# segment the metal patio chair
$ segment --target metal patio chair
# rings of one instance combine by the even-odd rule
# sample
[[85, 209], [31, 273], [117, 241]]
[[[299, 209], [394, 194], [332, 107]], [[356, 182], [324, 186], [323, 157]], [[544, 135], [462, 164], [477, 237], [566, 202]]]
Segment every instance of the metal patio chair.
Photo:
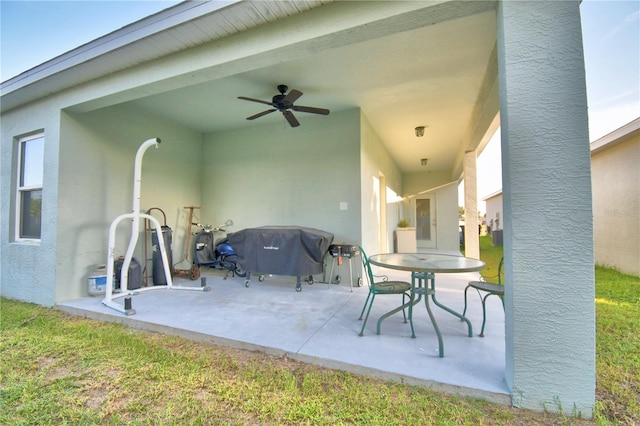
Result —
[[[407, 317], [404, 306], [406, 303], [406, 299], [411, 299], [411, 283], [402, 281], [389, 281], [385, 275], [382, 280], [376, 281], [376, 277], [381, 278], [373, 274], [368, 257], [362, 247], [359, 247], [366, 277], [369, 287], [369, 292], [359, 318], [361, 321], [366, 309], [366, 314], [362, 328], [359, 335], [363, 336], [364, 331], [374, 300], [377, 295], [389, 295], [391, 294], [402, 295], [402, 307], [404, 322], [407, 323]], [[380, 334], [380, 324], [382, 320], [401, 309], [399, 308], [382, 316], [378, 321], [377, 334]]]
[[481, 281], [470, 281], [465, 289], [465, 302], [463, 316], [465, 315], [467, 308], [467, 291], [471, 288], [475, 289], [478, 293], [482, 301], [483, 317], [483, 322], [479, 336], [484, 338], [484, 331], [486, 320], [486, 300], [489, 296], [494, 295], [500, 297], [504, 310], [504, 291], [503, 274], [504, 258], [500, 259], [497, 275], [489, 278], [497, 277], [497, 283], [488, 282], [484, 281], [484, 276]]

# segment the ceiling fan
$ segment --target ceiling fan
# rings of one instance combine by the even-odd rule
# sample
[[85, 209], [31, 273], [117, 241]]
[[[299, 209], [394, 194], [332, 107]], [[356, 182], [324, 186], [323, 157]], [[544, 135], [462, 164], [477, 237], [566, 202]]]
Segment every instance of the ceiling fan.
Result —
[[300, 124], [294, 115], [291, 110], [299, 112], [311, 113], [324, 115], [328, 115], [330, 111], [328, 109], [294, 105], [294, 102], [304, 94], [298, 90], [292, 89], [288, 94], [284, 95], [288, 90], [288, 86], [284, 85], [278, 85], [277, 88], [280, 94], [273, 97], [271, 102], [241, 96], [237, 98], [240, 99], [260, 103], [272, 106], [272, 108], [249, 117], [247, 117], [247, 120], [252, 120], [273, 112], [278, 111], [282, 112], [291, 127], [298, 127]]

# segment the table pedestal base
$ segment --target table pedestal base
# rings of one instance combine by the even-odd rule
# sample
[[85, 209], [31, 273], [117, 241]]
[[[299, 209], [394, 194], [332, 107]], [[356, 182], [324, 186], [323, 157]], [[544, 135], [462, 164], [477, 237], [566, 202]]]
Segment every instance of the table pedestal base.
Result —
[[[435, 305], [466, 322], [468, 326], [468, 336], [472, 338], [473, 334], [471, 322], [464, 316], [437, 301], [435, 294], [435, 273], [412, 272], [412, 299], [409, 303], [409, 316], [412, 332], [412, 337], [416, 338], [412, 320], [413, 306], [420, 302], [424, 294], [425, 306], [428, 314], [438, 338], [439, 346], [439, 356], [444, 357], [443, 339], [435, 318], [431, 309], [429, 301], [429, 295]], [[425, 281], [429, 280], [431, 284], [429, 287]], [[416, 293], [419, 297], [414, 300]]]

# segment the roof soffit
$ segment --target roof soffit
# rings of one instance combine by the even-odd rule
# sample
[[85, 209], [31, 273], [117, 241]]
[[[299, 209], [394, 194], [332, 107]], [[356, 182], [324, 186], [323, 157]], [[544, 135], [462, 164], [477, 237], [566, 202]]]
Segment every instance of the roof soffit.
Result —
[[335, 0], [303, 0], [292, 2], [250, 2], [233, 0], [229, 1], [187, 1], [142, 19], [54, 58], [0, 84], [0, 95], [4, 111], [80, 84], [186, 49], [190, 48], [303, 12], [330, 3]]

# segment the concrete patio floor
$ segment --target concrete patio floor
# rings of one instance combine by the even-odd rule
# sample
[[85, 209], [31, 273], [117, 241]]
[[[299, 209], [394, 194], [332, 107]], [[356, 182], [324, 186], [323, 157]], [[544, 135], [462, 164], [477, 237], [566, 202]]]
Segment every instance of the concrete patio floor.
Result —
[[[128, 316], [103, 305], [101, 297], [88, 297], [59, 303], [57, 308], [72, 314], [100, 320], [126, 324], [130, 327], [182, 336], [190, 339], [238, 348], [261, 351], [313, 364], [403, 383], [424, 386], [440, 391], [479, 398], [508, 405], [512, 400], [504, 378], [505, 356], [504, 313], [499, 297], [490, 297], [487, 301], [487, 324], [484, 337], [478, 337], [482, 321], [481, 303], [476, 292], [469, 292], [469, 307], [467, 315], [473, 326], [473, 337], [468, 337], [466, 324], [445, 311], [431, 304], [444, 340], [444, 358], [438, 357], [438, 340], [423, 303], [414, 307], [414, 323], [416, 338], [412, 338], [409, 324], [404, 324], [401, 312], [385, 320], [380, 335], [376, 335], [376, 322], [381, 315], [399, 305], [401, 298], [393, 295], [377, 297], [363, 337], [358, 336], [363, 323], [358, 318], [368, 292], [368, 287], [354, 287], [352, 293], [346, 277], [340, 285], [323, 283], [320, 275], [312, 286], [303, 281], [301, 292], [295, 292], [295, 277], [267, 276], [263, 282], [252, 276], [250, 286], [246, 287], [244, 278], [225, 278], [220, 271], [202, 270], [210, 291], [204, 292], [161, 288], [140, 292], [132, 297], [132, 307], [137, 313]], [[437, 300], [461, 313], [464, 306], [464, 289], [468, 281], [478, 279], [478, 273], [438, 274], [436, 278]], [[410, 280], [410, 273], [383, 270], [392, 279]], [[200, 281], [176, 278], [173, 284], [200, 287]], [[124, 304], [124, 298], [117, 298], [117, 303]]]

